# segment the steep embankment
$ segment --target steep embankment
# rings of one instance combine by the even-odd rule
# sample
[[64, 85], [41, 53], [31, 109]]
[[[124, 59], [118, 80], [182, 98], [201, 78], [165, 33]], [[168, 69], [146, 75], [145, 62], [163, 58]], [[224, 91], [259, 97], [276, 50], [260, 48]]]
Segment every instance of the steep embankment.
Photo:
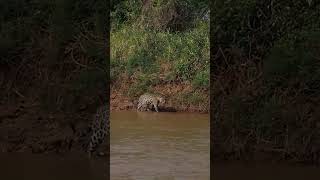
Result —
[[[175, 111], [194, 112], [209, 113], [209, 93], [204, 91], [202, 95], [198, 92], [192, 92], [192, 87], [187, 85], [172, 85], [168, 84], [163, 86], [154, 86], [151, 91], [166, 95], [166, 103], [160, 107], [160, 110], [165, 111]], [[136, 103], [137, 97], [130, 98], [126, 93], [129, 88], [112, 88], [110, 101], [111, 105], [111, 110], [131, 110], [136, 109]], [[196, 98], [193, 102], [187, 98]], [[190, 97], [187, 97], [189, 93]], [[195, 101], [200, 101], [196, 103]]]
[[[189, 4], [190, 7], [185, 7], [177, 2], [171, 4], [155, 6], [147, 5], [141, 5], [144, 10], [136, 9], [125, 4], [121, 4], [122, 8], [126, 7], [129, 12], [136, 12], [129, 15], [126, 21], [120, 21], [122, 17], [120, 13], [121, 9], [115, 9], [112, 16], [113, 26], [111, 34], [111, 109], [118, 110], [131, 109], [135, 107], [132, 102], [138, 99], [140, 95], [146, 92], [155, 93], [160, 93], [166, 97], [166, 103], [162, 110], [169, 111], [174, 111], [209, 112], [209, 23], [208, 19], [203, 19], [202, 14], [197, 12], [200, 8], [195, 8], [196, 2]], [[187, 8], [186, 10], [190, 15], [179, 12], [181, 8]]]

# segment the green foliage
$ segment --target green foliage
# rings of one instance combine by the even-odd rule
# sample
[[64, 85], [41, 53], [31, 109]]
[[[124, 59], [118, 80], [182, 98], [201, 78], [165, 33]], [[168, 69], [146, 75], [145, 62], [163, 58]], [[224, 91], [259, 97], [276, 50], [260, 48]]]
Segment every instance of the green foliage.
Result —
[[151, 53], [145, 50], [141, 50], [141, 51], [134, 54], [134, 56], [129, 59], [128, 58], [127, 67], [126, 69], [130, 77], [134, 72], [142, 72], [146, 74], [149, 74], [157, 71], [155, 63], [154, 64], [155, 59], [151, 54]]
[[208, 89], [209, 87], [209, 81], [210, 75], [209, 70], [205, 70], [207, 71], [202, 71], [195, 75], [195, 77], [192, 82], [192, 85], [197, 88], [204, 88]]
[[[184, 32], [175, 33], [167, 31], [156, 31], [144, 29], [134, 25], [125, 25], [111, 33], [111, 54], [112, 58], [111, 63], [111, 67], [128, 73], [128, 76], [132, 76], [133, 74], [138, 72], [147, 75], [149, 74], [160, 73], [160, 68], [161, 64], [166, 63], [170, 65], [170, 72], [164, 72], [172, 77], [183, 82], [190, 82], [195, 81], [194, 85], [197, 88], [208, 88], [209, 76], [209, 24], [204, 22], [199, 22], [196, 27]], [[116, 71], [112, 71], [113, 77], [115, 76]]]
[[111, 13], [112, 22], [111, 39], [111, 75], [112, 83], [130, 83], [127, 91], [127, 95], [132, 98], [137, 97], [143, 93], [152, 91], [152, 87], [158, 87], [167, 83], [173, 83], [188, 84], [192, 85], [194, 92], [179, 96], [175, 101], [199, 106], [201, 104], [208, 104], [208, 99], [205, 94], [196, 92], [209, 89], [209, 64], [210, 60], [209, 33], [209, 22], [202, 19], [203, 15], [208, 12], [208, 0], [197, 1], [193, 0], [184, 1], [168, 0], [151, 0], [132, 4], [134, 1], [124, 0], [114, 4], [114, 8]]
[[135, 24], [141, 27], [153, 29], [155, 31], [167, 30], [174, 31], [184, 30], [190, 28], [196, 21], [198, 16], [203, 15], [204, 11], [210, 9], [208, 5], [210, 1], [206, 0], [195, 1], [195, 0], [182, 1], [172, 0], [155, 0], [139, 1], [135, 0], [131, 1], [127, 0], [121, 0], [123, 1], [111, 2], [112, 6], [111, 19], [112, 17], [112, 27], [117, 30], [120, 26], [128, 24]]
[[111, 82], [113, 82], [117, 81], [119, 77], [122, 74], [120, 73], [125, 71], [125, 67], [126, 67], [124, 63], [121, 61], [116, 61], [111, 59], [110, 62], [110, 78]]
[[201, 105], [201, 106], [205, 105], [209, 101], [207, 97], [203, 95], [204, 94], [196, 91], [195, 91], [191, 93], [189, 92], [184, 92], [176, 94], [174, 98], [176, 98], [177, 103], [181, 103], [182, 104], [187, 103], [185, 104]]
[[129, 89], [128, 92], [128, 96], [131, 97], [136, 97], [144, 93], [149, 92], [150, 87], [151, 87], [156, 84], [157, 84], [159, 79], [158, 78], [157, 74], [143, 74], [139, 75], [136, 83], [132, 84]]
[[113, 29], [118, 29], [121, 24], [124, 24], [136, 19], [139, 16], [142, 5], [140, 0], [124, 0], [114, 2], [116, 1], [111, 2], [112, 9], [111, 13], [111, 17], [112, 21], [111, 26]]

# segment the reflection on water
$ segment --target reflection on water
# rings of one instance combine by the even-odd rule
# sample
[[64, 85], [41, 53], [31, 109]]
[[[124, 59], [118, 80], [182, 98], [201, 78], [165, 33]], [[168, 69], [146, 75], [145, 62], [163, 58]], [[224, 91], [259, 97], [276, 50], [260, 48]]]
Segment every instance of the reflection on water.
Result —
[[182, 180], [209, 180], [210, 168], [209, 155], [210, 150], [209, 129], [209, 115], [185, 113], [173, 113], [133, 112], [111, 112], [111, 180], [153, 180], [151, 179]]

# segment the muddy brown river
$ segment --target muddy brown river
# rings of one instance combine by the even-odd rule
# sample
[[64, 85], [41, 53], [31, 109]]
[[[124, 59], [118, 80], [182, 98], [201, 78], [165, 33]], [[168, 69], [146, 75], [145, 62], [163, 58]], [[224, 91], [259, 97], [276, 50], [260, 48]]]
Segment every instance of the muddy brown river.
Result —
[[155, 179], [172, 180], [208, 180], [210, 176], [210, 160], [209, 119], [209, 114], [179, 113], [172, 113], [134, 112], [111, 112], [111, 150], [110, 172], [112, 180], [151, 180]]
[[[109, 163], [105, 157], [98, 158], [93, 161], [89, 161], [84, 154], [79, 154], [73, 151], [61, 154], [49, 153], [33, 154], [29, 152], [11, 153], [0, 153], [0, 179], [9, 180], [68, 180], [72, 179], [83, 180], [184, 180], [208, 180], [210, 176], [209, 149], [209, 116], [204, 114], [182, 113], [148, 113], [126, 112], [112, 112], [111, 117], [111, 177], [109, 177]], [[213, 172], [211, 178], [215, 180], [226, 179], [256, 179], [261, 180], [278, 179], [282, 180], [286, 179], [295, 180], [305, 179], [312, 180], [318, 180], [320, 176], [320, 166], [291, 165], [275, 163], [251, 162], [216, 162], [211, 165]]]

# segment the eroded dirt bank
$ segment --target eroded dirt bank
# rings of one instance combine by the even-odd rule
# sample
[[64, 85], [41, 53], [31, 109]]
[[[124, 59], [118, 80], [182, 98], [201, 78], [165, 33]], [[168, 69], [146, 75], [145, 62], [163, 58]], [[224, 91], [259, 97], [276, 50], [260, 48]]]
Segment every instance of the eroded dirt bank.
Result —
[[[89, 113], [88, 110], [84, 109], [75, 114], [75, 113], [70, 114], [61, 112], [49, 113], [43, 110], [37, 102], [20, 101], [20, 103], [12, 104], [0, 105], [0, 152], [14, 152], [47, 153], [64, 153], [76, 151], [84, 154], [84, 150], [80, 141], [78, 141], [79, 136], [79, 132], [83, 131], [88, 125], [92, 118], [92, 113]], [[104, 144], [101, 148], [103, 148]]]
[[[210, 97], [208, 92], [192, 92], [192, 88], [188, 86], [176, 85], [171, 85], [167, 85], [157, 86], [152, 88], [152, 92], [156, 92], [164, 95], [166, 100], [165, 104], [159, 107], [160, 111], [171, 112], [188, 112], [205, 113], [209, 113], [209, 101]], [[111, 110], [136, 110], [137, 106], [137, 102], [139, 97], [139, 95], [129, 97], [128, 92], [126, 85], [118, 87], [111, 87], [110, 104]], [[194, 96], [194, 101], [187, 99]]]
[[[93, 115], [95, 112], [95, 105], [81, 106], [80, 104], [78, 109], [76, 109], [72, 112], [67, 112], [62, 110], [53, 112], [44, 110], [43, 104], [32, 98], [21, 98], [12, 103], [4, 103], [0, 104], [0, 152], [14, 152], [47, 153], [55, 153], [62, 154], [75, 151], [83, 152], [81, 144], [78, 140], [80, 132], [84, 130], [92, 120]], [[156, 87], [154, 89], [158, 88], [158, 92], [166, 94], [169, 97], [165, 106], [160, 107], [160, 111], [181, 112], [195, 112], [208, 113], [208, 108], [204, 107], [207, 103], [201, 103], [197, 106], [179, 102], [170, 95], [175, 94], [180, 91], [187, 91], [187, 88], [177, 87], [171, 89], [167, 87], [162, 87], [163, 89]], [[134, 98], [129, 98], [122, 92], [112, 89], [110, 100], [111, 110], [135, 110], [136, 106], [134, 102]], [[107, 143], [106, 141], [100, 148], [102, 149], [106, 147]]]

